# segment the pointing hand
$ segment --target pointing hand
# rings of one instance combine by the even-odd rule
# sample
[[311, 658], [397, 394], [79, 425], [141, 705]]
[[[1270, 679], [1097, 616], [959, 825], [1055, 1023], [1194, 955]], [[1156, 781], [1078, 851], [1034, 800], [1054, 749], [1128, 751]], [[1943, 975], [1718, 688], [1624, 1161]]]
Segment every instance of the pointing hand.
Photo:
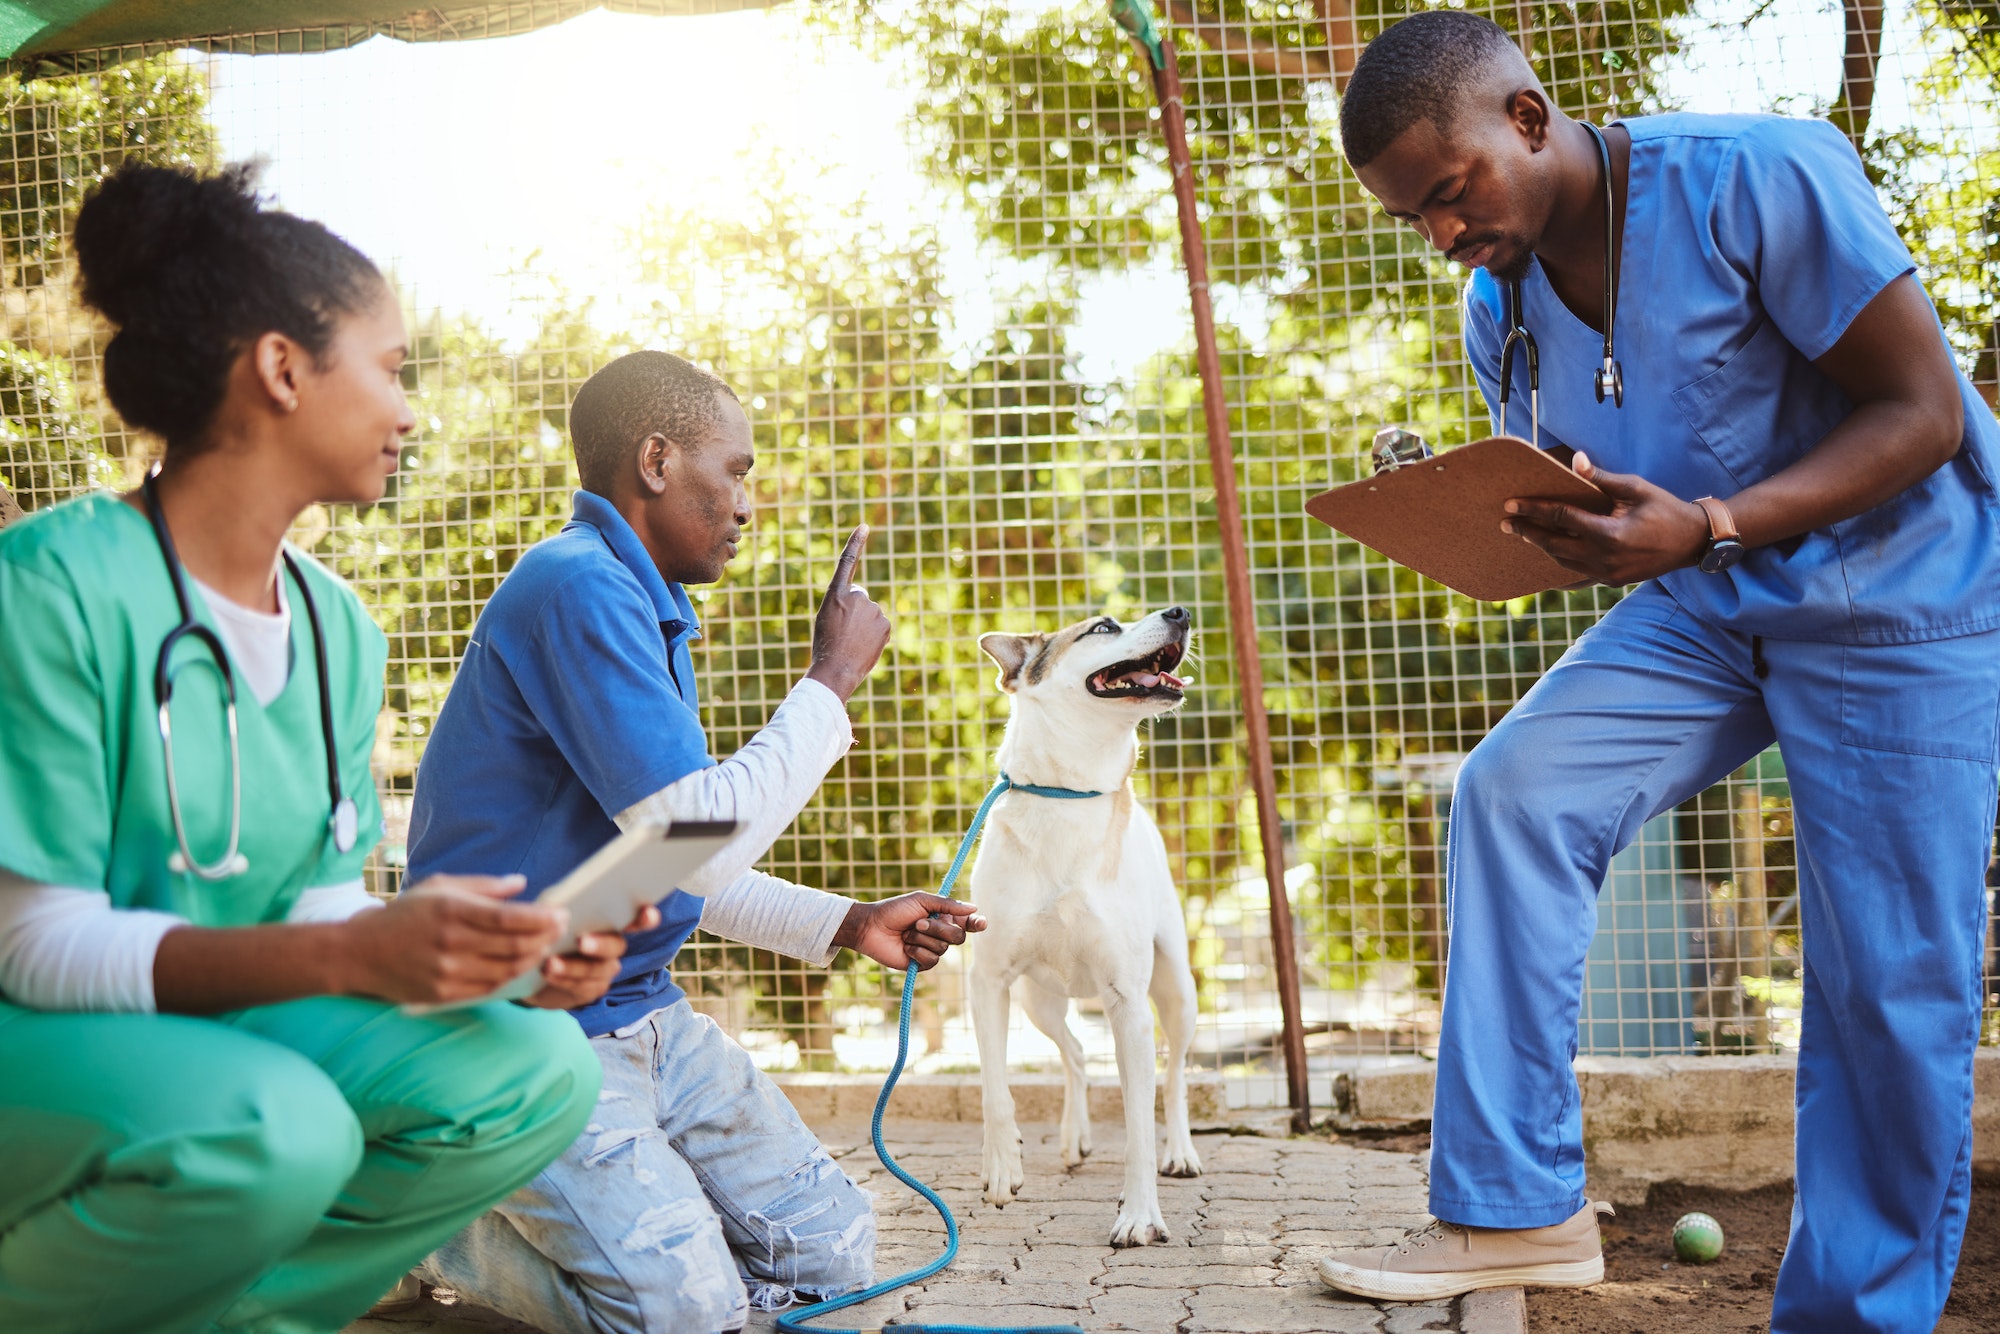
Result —
[[811, 664], [807, 676], [828, 687], [845, 702], [876, 664], [889, 639], [890, 623], [881, 608], [870, 599], [865, 589], [852, 583], [866, 546], [869, 530], [865, 524], [856, 528], [846, 543], [816, 617]]

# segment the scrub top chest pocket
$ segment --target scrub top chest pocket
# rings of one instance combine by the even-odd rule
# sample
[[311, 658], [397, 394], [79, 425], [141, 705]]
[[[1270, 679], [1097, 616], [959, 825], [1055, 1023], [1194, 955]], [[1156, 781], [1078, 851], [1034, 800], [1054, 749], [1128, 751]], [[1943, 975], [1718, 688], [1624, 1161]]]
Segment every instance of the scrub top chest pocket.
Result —
[[1716, 370], [1672, 393], [1674, 406], [1736, 490], [1744, 489], [1797, 462], [1853, 410], [1843, 394], [1787, 340], [1773, 321], [1762, 319], [1750, 338]]

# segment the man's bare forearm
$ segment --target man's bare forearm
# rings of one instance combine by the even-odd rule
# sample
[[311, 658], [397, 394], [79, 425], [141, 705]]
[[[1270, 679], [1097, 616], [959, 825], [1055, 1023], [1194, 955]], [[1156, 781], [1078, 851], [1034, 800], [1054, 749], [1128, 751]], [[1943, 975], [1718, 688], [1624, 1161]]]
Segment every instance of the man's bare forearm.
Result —
[[1799, 461], [1728, 499], [1746, 546], [1766, 546], [1858, 515], [1889, 500], [1928, 477], [1957, 453], [1963, 441], [1964, 418], [1956, 368], [1939, 334], [1929, 301], [1914, 279], [1904, 276], [1886, 287], [1857, 315], [1839, 341], [1815, 363], [1857, 406]]

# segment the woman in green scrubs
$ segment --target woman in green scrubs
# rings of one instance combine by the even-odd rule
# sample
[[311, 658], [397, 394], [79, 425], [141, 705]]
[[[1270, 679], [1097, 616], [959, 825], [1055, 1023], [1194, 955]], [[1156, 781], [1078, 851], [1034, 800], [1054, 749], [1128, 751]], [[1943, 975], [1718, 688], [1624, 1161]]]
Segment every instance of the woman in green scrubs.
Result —
[[[353, 909], [364, 860], [382, 824], [368, 766], [382, 694], [385, 639], [347, 587], [282, 541], [307, 505], [378, 501], [413, 421], [400, 382], [406, 339], [398, 303], [373, 264], [320, 225], [259, 207], [247, 172], [210, 176], [138, 166], [113, 174], [81, 208], [74, 237], [85, 299], [119, 329], [103, 360], [106, 394], [129, 424], [165, 440], [164, 465], [143, 493], [93, 495], [45, 510], [0, 531], [0, 977], [17, 979], [0, 998], [0, 1329], [15, 1334], [338, 1330], [444, 1239], [536, 1174], [582, 1131], [598, 1092], [599, 1064], [563, 1008], [596, 999], [615, 972], [620, 937], [587, 936], [579, 954], [546, 960], [535, 1009], [494, 1001], [412, 1017], [396, 1003], [474, 1000], [535, 965], [564, 930], [559, 912], [507, 901], [517, 878], [436, 877], [385, 906]], [[184, 614], [203, 627], [290, 611], [289, 643], [277, 638], [275, 694], [260, 702], [243, 664], [184, 633], [170, 653], [174, 818], [155, 674], [160, 649]], [[238, 733], [233, 763], [218, 660], [235, 692]], [[302, 902], [346, 896], [347, 909], [300, 915]], [[187, 581], [177, 598], [169, 545]], [[139, 949], [137, 974], [115, 975]]]

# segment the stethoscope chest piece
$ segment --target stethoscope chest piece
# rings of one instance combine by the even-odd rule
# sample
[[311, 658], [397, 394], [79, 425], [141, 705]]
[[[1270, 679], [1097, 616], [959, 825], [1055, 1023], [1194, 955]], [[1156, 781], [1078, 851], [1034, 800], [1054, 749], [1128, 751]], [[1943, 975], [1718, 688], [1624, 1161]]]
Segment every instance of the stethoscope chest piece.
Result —
[[1622, 407], [1623, 386], [1622, 369], [1619, 363], [1607, 353], [1602, 366], [1594, 373], [1595, 400], [1601, 404], [1609, 396], [1613, 401], [1615, 407]]
[[353, 848], [358, 838], [358, 811], [351, 797], [342, 796], [335, 806], [329, 821], [329, 830], [337, 853], [345, 854]]

